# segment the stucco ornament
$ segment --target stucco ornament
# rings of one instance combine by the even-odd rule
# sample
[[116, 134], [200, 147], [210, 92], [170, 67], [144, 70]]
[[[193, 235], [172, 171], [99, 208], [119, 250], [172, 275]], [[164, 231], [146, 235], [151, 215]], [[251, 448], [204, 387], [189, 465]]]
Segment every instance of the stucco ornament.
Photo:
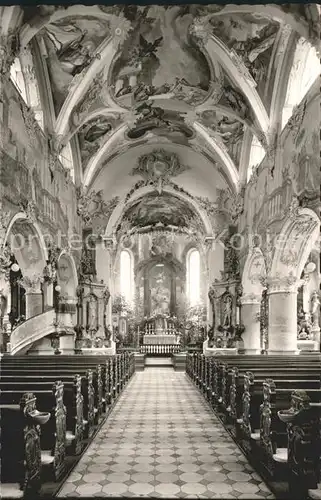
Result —
[[300, 284], [300, 280], [293, 274], [292, 270], [288, 275], [284, 276], [277, 272], [274, 276], [268, 276], [267, 281], [269, 293], [277, 292], [284, 293], [288, 293], [297, 291], [298, 285]]
[[11, 263], [11, 254], [10, 247], [7, 245], [3, 246], [0, 246], [0, 278], [4, 277], [5, 280], [9, 280], [9, 275]]
[[20, 284], [25, 288], [27, 293], [36, 293], [40, 291], [40, 286], [44, 279], [43, 275], [39, 273], [35, 272], [34, 273], [26, 274], [19, 280], [19, 284]]
[[119, 202], [119, 197], [115, 197], [108, 201], [103, 200], [103, 191], [93, 191], [88, 194], [84, 193], [82, 189], [77, 189], [77, 215], [79, 215], [87, 226], [91, 224], [95, 219], [102, 217], [109, 219], [112, 212], [115, 208]]
[[295, 140], [296, 140], [301, 129], [301, 126], [303, 122], [306, 110], [307, 104], [306, 100], [302, 102], [294, 108], [292, 115], [288, 121], [286, 127], [291, 131], [293, 135]]
[[128, 36], [128, 35], [132, 28], [130, 21], [126, 19], [123, 15], [119, 16], [112, 16], [110, 23], [110, 27], [113, 38], [113, 44], [115, 48], [117, 48], [124, 43]]
[[20, 205], [21, 210], [25, 213], [26, 217], [29, 222], [33, 223], [37, 222], [37, 207], [35, 203], [31, 200], [27, 200], [26, 202], [21, 202]]
[[13, 31], [11, 29], [7, 35], [1, 35], [1, 26], [0, 29], [0, 75], [3, 77], [10, 78], [10, 68], [15, 58], [18, 53], [19, 47], [19, 40], [18, 35]]
[[299, 214], [299, 201], [297, 197], [295, 196], [294, 195], [288, 207], [284, 209], [284, 216], [286, 216], [286, 215], [291, 219], [295, 220], [298, 218]]
[[30, 143], [30, 145], [35, 147], [37, 144], [37, 138], [39, 126], [37, 120], [36, 120], [34, 111], [29, 107], [22, 101], [20, 101], [20, 104], [21, 110], [26, 128], [29, 137]]
[[132, 175], [141, 175], [148, 183], [153, 185], [157, 191], [161, 194], [164, 185], [169, 184], [171, 177], [174, 177], [191, 168], [181, 164], [178, 155], [174, 153], [169, 153], [162, 149], [155, 150], [151, 153], [141, 156], [138, 161], [138, 165], [132, 170]]
[[204, 47], [208, 41], [211, 35], [212, 31], [212, 27], [208, 20], [205, 18], [197, 17], [191, 25], [190, 24], [189, 30], [190, 34], [195, 37], [198, 43], [201, 47]]
[[0, 246], [3, 245], [7, 229], [12, 216], [10, 211], [4, 210], [3, 202], [1, 200], [0, 203]]

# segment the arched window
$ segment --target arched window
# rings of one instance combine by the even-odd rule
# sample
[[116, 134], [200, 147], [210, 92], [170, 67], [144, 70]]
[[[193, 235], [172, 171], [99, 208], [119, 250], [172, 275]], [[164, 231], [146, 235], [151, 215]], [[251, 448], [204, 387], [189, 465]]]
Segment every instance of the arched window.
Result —
[[248, 171], [247, 176], [247, 180], [248, 182], [252, 174], [254, 167], [259, 166], [262, 161], [265, 155], [265, 150], [255, 135], [254, 134], [252, 141], [251, 149], [250, 154]]
[[282, 113], [282, 129], [283, 129], [291, 116], [296, 105], [299, 105], [315, 81], [320, 75], [320, 60], [317, 54], [316, 48], [312, 46], [308, 41], [303, 38], [301, 38], [298, 42], [295, 53], [292, 67], [289, 78], [286, 97], [284, 107]]
[[133, 298], [132, 287], [133, 282], [132, 275], [132, 259], [131, 254], [126, 250], [122, 250], [120, 256], [120, 291], [121, 295], [125, 298], [127, 302], [131, 302]]
[[60, 156], [59, 154], [59, 158], [63, 166], [68, 170], [73, 181], [74, 181], [74, 170], [73, 157], [71, 147], [69, 142], [62, 150]]
[[44, 118], [41, 101], [39, 87], [35, 71], [32, 54], [31, 54], [30, 50], [25, 49], [23, 59], [16, 57], [10, 69], [10, 77], [15, 86], [26, 103], [33, 111], [37, 121], [42, 130], [44, 130]]
[[10, 77], [15, 86], [26, 103], [28, 104], [28, 100], [27, 96], [26, 85], [21, 65], [20, 59], [17, 56], [11, 66], [10, 71]]
[[198, 250], [192, 249], [187, 256], [187, 295], [190, 305], [193, 306], [197, 305], [200, 301], [200, 254]]

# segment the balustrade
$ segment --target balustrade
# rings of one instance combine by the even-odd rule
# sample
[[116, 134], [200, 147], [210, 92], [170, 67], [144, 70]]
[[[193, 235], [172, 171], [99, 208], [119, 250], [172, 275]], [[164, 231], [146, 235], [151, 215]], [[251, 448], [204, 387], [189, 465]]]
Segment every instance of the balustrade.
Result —
[[170, 354], [179, 353], [180, 351], [180, 346], [176, 344], [174, 345], [170, 345], [164, 344], [160, 345], [156, 344], [152, 344], [150, 345], [144, 345], [140, 346], [140, 353], [147, 354]]

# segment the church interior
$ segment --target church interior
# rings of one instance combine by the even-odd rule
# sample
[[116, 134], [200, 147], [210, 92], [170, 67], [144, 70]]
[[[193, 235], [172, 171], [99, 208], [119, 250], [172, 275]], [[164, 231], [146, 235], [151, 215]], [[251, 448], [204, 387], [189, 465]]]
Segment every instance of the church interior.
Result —
[[215, 4], [147, 5], [13, 5], [0, 7], [0, 362], [1, 498], [93, 497], [321, 499], [320, 214], [320, 4]]

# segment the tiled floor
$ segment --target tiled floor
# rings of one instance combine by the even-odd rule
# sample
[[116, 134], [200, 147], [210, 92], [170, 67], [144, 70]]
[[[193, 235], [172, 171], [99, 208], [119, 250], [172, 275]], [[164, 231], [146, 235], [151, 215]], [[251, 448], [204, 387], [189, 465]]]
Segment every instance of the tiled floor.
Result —
[[170, 368], [150, 368], [142, 372], [136, 373], [120, 398], [107, 421], [65, 483], [60, 491], [59, 496], [93, 496], [175, 498], [274, 498], [269, 489], [253, 469], [212, 412], [205, 401], [183, 372], [173, 372]]

